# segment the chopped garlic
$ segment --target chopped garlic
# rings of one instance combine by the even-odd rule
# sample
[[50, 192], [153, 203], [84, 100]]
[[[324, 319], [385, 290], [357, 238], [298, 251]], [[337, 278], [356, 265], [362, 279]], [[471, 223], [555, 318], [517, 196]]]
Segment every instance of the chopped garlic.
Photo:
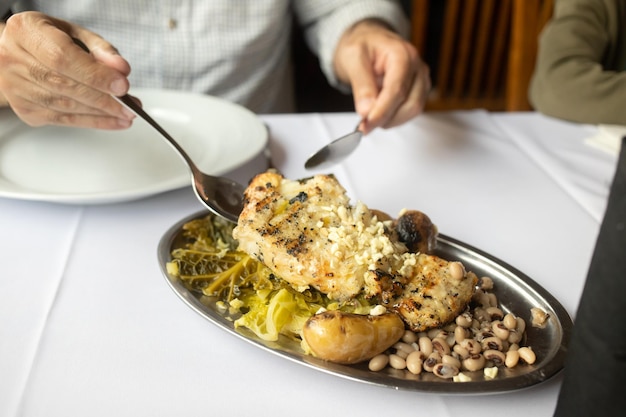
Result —
[[546, 327], [547, 321], [550, 315], [540, 308], [535, 307], [530, 309], [531, 315], [531, 323], [533, 327], [544, 328]]
[[228, 308], [226, 303], [222, 301], [217, 301], [216, 304], [216, 306], [219, 312], [224, 313]]
[[489, 380], [493, 379], [497, 376], [498, 372], [498, 368], [494, 366], [495, 367], [484, 368], [484, 375], [485, 379]]
[[239, 312], [242, 306], [243, 307], [245, 303], [241, 300], [237, 298], [235, 298], [229, 302], [229, 314], [233, 315]]
[[467, 382], [471, 381], [471, 377], [470, 377], [462, 372], [454, 376], [453, 377], [453, 381], [456, 382]]
[[377, 305], [371, 309], [369, 313], [369, 314], [373, 316], [377, 316], [385, 314], [387, 311], [387, 309], [383, 306], [381, 305]]

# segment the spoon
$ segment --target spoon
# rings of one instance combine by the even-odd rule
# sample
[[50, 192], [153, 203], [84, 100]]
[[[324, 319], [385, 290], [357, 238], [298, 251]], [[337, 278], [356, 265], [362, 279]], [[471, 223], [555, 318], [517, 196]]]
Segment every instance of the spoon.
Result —
[[309, 157], [305, 163], [305, 169], [322, 168], [326, 168], [343, 160], [348, 156], [356, 149], [360, 142], [363, 134], [358, 128], [364, 120], [364, 119], [359, 122], [354, 131], [335, 140], [320, 149]]
[[206, 205], [212, 212], [236, 224], [243, 208], [244, 190], [244, 186], [228, 178], [208, 175], [200, 170], [190, 157], [178, 143], [150, 116], [146, 113], [132, 97], [127, 94], [122, 97], [113, 97], [123, 104], [136, 114], [142, 118], [161, 134], [178, 153], [190, 168], [194, 192], [200, 201]]
[[[244, 191], [246, 187], [234, 181], [224, 177], [211, 176], [202, 172], [175, 139], [148, 114], [142, 108], [130, 95], [127, 94], [119, 97], [112, 96], [117, 100], [143, 119], [161, 134], [178, 153], [188, 166], [191, 172], [192, 182], [194, 191], [199, 200], [206, 205], [208, 209], [217, 215], [222, 217], [236, 224], [243, 207]], [[74, 42], [89, 54], [89, 50], [83, 42], [74, 37]]]

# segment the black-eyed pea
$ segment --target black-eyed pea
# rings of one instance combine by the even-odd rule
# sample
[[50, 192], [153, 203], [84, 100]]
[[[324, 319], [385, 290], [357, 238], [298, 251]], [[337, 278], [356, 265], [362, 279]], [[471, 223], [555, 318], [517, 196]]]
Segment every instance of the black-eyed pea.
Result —
[[505, 362], [505, 355], [502, 351], [490, 349], [483, 352], [483, 355], [487, 361], [489, 361], [494, 364], [492, 365], [498, 366], [502, 366]]
[[447, 355], [451, 354], [450, 353], [450, 347], [448, 343], [445, 338], [439, 337], [435, 337], [432, 341], [433, 350], [439, 353], [440, 356]]
[[402, 357], [396, 354], [392, 354], [390, 355], [389, 356], [389, 366], [395, 369], [401, 370], [406, 368], [406, 360]]
[[451, 277], [456, 280], [460, 281], [465, 277], [466, 273], [465, 267], [462, 263], [457, 261], [453, 261], [448, 263], [448, 269]]
[[434, 366], [432, 373], [441, 378], [448, 379], [452, 378], [460, 373], [458, 368], [454, 366], [442, 363], [439, 363]]
[[483, 310], [487, 308], [487, 307], [491, 307], [491, 301], [489, 298], [489, 294], [481, 290], [479, 290], [474, 293], [474, 298], [477, 304], [479, 304], [481, 309]]
[[380, 371], [386, 367], [389, 363], [389, 355], [383, 354], [379, 354], [370, 359], [368, 366], [368, 367], [371, 371], [376, 372]]
[[455, 322], [458, 326], [460, 326], [464, 328], [468, 328], [471, 326], [472, 322], [472, 317], [470, 313], [466, 312], [463, 313], [456, 317]]
[[396, 350], [394, 354], [404, 359], [408, 356], [408, 353], [406, 351], [400, 350]]
[[509, 344], [508, 340], [503, 340], [502, 343], [502, 352], [504, 352], [508, 351], [510, 347], [510, 342]]
[[453, 352], [462, 360], [468, 357], [469, 357], [470, 354], [468, 350], [459, 344], [456, 344], [453, 348]]
[[449, 347], [453, 347], [456, 342], [455, 336], [454, 332], [450, 333], [449, 333], [445, 340]]
[[401, 342], [397, 342], [392, 346], [396, 349], [397, 353], [401, 351], [405, 354], [405, 357], [416, 349], [411, 345], [407, 343]]
[[421, 352], [417, 351], [413, 351], [415, 352], [410, 353], [406, 359], [406, 366], [409, 372], [413, 374], [417, 375], [421, 373], [423, 368], [422, 368], [424, 360], [423, 360]]
[[536, 359], [536, 355], [533, 350], [529, 347], [521, 347], [518, 349], [519, 359], [528, 364], [532, 364], [535, 363]]
[[474, 318], [478, 320], [480, 323], [485, 322], [490, 320], [490, 317], [485, 308], [480, 307], [476, 307], [474, 311]]
[[470, 356], [462, 361], [462, 366], [464, 370], [471, 371], [475, 371], [483, 369], [486, 361], [482, 354], [475, 354]]
[[481, 343], [481, 347], [483, 351], [490, 350], [497, 350], [502, 351], [503, 349], [503, 344], [501, 339], [495, 336], [491, 336], [493, 337], [488, 337], [483, 339]]
[[478, 342], [482, 343], [485, 339], [491, 338], [495, 336], [491, 329], [491, 328], [490, 324], [489, 326], [484, 328], [484, 329], [477, 333], [475, 338]]
[[401, 339], [404, 343], [413, 344], [411, 343], [416, 343], [418, 339], [418, 335], [414, 332], [410, 330], [406, 330]]
[[470, 356], [473, 355], [480, 353], [482, 349], [480, 343], [473, 339], [467, 339], [463, 340], [459, 345], [468, 351]]
[[443, 327], [443, 330], [447, 332], [448, 333], [453, 333], [455, 329], [457, 326], [455, 322], [450, 322], [452, 323], [449, 323]]
[[454, 339], [457, 344], [461, 342], [462, 340], [467, 339], [470, 335], [470, 334], [469, 330], [465, 327], [461, 326], [457, 326], [454, 332]]
[[509, 332], [509, 336], [507, 339], [508, 342], [513, 345], [515, 344], [519, 344], [521, 341], [523, 337], [523, 333], [521, 333], [516, 330], [510, 330]]
[[490, 317], [491, 320], [501, 320], [504, 318], [504, 314], [502, 310], [500, 308], [491, 306], [492, 307], [487, 307], [485, 310]]
[[453, 366], [458, 369], [460, 369], [461, 365], [461, 364], [460, 360], [451, 355], [443, 355], [441, 361], [442, 364]]
[[503, 323], [507, 329], [511, 330], [516, 329], [517, 325], [517, 319], [515, 315], [511, 313], [507, 313], [503, 319]]
[[492, 307], [497, 307], [498, 303], [496, 295], [493, 293], [487, 293], [487, 295], [488, 305]]
[[444, 339], [447, 335], [447, 332], [444, 330], [439, 328], [435, 328], [428, 331], [427, 334], [430, 339], [433, 339], [437, 337], [444, 337]]
[[516, 366], [518, 364], [519, 360], [519, 354], [518, 350], [510, 350], [506, 352], [505, 359], [505, 366], [508, 368], [512, 368]]
[[516, 343], [510, 343], [508, 348], [507, 351], [516, 351], [518, 350], [520, 346]]
[[480, 288], [483, 290], [488, 291], [493, 289], [494, 285], [492, 278], [485, 276], [480, 278]]
[[524, 319], [520, 317], [517, 317], [517, 325], [515, 330], [521, 334], [523, 334], [525, 331], [526, 327], [526, 323]]
[[424, 370], [428, 372], [432, 372], [434, 368], [441, 360], [441, 356], [436, 352], [432, 352], [424, 361], [422, 366]]
[[510, 331], [503, 323], [503, 322], [499, 320], [495, 320], [497, 321], [492, 322], [492, 326], [491, 326], [493, 334], [497, 337], [504, 341], [508, 339]]
[[423, 336], [419, 338], [418, 343], [419, 349], [427, 358], [433, 351], [433, 347], [432, 342], [430, 338], [426, 336]]

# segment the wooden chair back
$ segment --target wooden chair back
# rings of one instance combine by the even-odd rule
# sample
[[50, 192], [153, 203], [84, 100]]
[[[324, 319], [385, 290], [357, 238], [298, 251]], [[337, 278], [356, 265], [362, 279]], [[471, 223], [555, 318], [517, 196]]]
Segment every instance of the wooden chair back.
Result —
[[[552, 14], [553, 0], [413, 0], [411, 4], [412, 40], [422, 55], [430, 48], [437, 48], [434, 62], [430, 62], [434, 87], [427, 104], [427, 110], [443, 110], [481, 108], [493, 111], [512, 111], [527, 110], [531, 108], [527, 98], [528, 85], [534, 68], [539, 33]], [[432, 23], [434, 2], [438, 2], [442, 10], [439, 31], [427, 30]]]

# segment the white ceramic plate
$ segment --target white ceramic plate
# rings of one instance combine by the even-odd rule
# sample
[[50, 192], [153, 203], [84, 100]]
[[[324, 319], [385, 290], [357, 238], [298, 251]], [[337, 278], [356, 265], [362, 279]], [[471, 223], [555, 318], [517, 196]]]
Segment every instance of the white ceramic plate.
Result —
[[[178, 155], [162, 137], [144, 121], [137, 118], [130, 129], [117, 131], [69, 128], [52, 126], [37, 128], [28, 127], [7, 108], [0, 111], [0, 197], [74, 204], [95, 204], [131, 200], [191, 185], [189, 170]], [[239, 167], [264, 151], [267, 141], [267, 131], [261, 120], [254, 114], [241, 106], [210, 96], [166, 90], [134, 89], [130, 93], [141, 99], [145, 110], [179, 142], [201, 169], [210, 174], [220, 175]]]

